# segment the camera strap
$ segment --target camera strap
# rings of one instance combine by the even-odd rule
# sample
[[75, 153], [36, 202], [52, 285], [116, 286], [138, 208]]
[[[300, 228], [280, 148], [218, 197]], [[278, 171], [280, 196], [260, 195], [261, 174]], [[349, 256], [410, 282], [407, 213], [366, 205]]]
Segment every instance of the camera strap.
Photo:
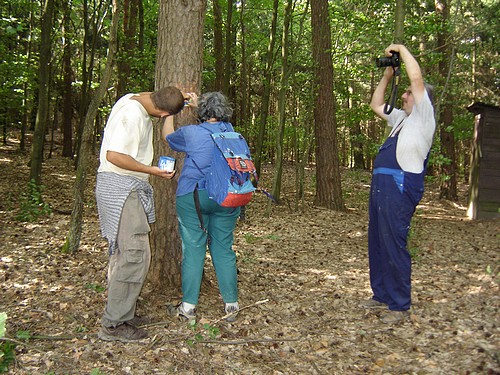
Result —
[[398, 88], [400, 77], [400, 69], [396, 67], [393, 67], [394, 73], [393, 77], [392, 78], [391, 91], [389, 99], [386, 102], [384, 108], [384, 114], [390, 114], [394, 108], [395, 103], [397, 95]]

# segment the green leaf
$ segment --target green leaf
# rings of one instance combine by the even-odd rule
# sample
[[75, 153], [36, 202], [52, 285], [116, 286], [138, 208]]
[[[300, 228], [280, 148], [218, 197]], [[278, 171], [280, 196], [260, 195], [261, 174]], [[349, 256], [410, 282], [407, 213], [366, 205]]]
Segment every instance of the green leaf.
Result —
[[27, 340], [31, 338], [31, 333], [28, 331], [20, 330], [22, 331], [17, 331], [16, 336], [16, 338], [20, 339], [24, 339]]
[[0, 338], [5, 336], [6, 329], [5, 324], [6, 326], [7, 315], [5, 312], [1, 312], [3, 313], [0, 313]]

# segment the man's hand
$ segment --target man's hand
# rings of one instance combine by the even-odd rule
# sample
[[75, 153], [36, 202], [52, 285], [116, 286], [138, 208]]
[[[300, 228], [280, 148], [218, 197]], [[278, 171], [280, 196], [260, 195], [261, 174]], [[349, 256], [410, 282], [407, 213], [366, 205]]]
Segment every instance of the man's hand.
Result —
[[160, 168], [155, 166], [151, 166], [150, 174], [153, 175], [160, 177], [164, 179], [168, 179], [169, 180], [173, 178], [176, 172], [175, 170], [171, 172], [166, 171], [161, 169]]

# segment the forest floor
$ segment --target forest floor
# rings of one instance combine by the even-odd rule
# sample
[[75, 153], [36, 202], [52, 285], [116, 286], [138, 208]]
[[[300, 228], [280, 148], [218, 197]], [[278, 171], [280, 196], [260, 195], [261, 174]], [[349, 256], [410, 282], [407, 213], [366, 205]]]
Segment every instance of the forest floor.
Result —
[[[15, 361], [10, 367], [10, 374], [377, 374], [500, 374], [500, 220], [471, 221], [466, 218], [466, 186], [461, 185], [459, 202], [439, 200], [437, 186], [428, 181], [426, 192], [414, 218], [410, 240], [413, 263], [412, 311], [409, 321], [391, 327], [381, 323], [377, 312], [363, 310], [357, 304], [370, 297], [367, 252], [367, 209], [370, 175], [367, 171], [343, 171], [342, 180], [347, 212], [337, 212], [313, 206], [313, 169], [306, 171], [306, 197], [297, 208], [294, 196], [294, 171], [288, 167], [283, 178], [284, 205], [273, 206], [270, 216], [265, 216], [266, 198], [259, 193], [248, 207], [246, 221], [238, 223], [234, 246], [238, 259], [241, 313], [235, 323], [220, 322], [223, 312], [211, 262], [206, 263], [207, 282], [203, 285], [198, 312], [199, 323], [194, 327], [167, 315], [165, 305], [179, 299], [180, 290], [153, 291], [147, 284], [139, 302], [138, 312], [157, 322], [146, 327], [152, 337], [141, 343], [102, 342], [97, 338], [105, 297], [107, 258], [107, 246], [100, 234], [93, 193], [95, 176], [90, 175], [80, 252], [71, 256], [60, 251], [68, 232], [75, 172], [71, 160], [55, 157], [46, 160], [43, 167], [44, 201], [53, 207], [52, 213], [33, 222], [23, 222], [16, 219], [29, 174], [29, 153], [19, 151], [19, 146], [10, 138], [9, 144], [0, 146], [0, 284], [0, 312], [8, 313], [6, 337], [16, 340]], [[261, 177], [262, 186], [270, 185], [270, 170]]]

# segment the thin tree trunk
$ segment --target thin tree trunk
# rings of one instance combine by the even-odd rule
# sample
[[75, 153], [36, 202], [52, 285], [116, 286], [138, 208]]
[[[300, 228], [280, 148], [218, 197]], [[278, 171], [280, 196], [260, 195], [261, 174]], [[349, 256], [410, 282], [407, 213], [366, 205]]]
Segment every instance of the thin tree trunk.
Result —
[[38, 73], [39, 85], [38, 108], [32, 147], [30, 171], [30, 181], [33, 180], [37, 186], [41, 184], [41, 176], [43, 157], [43, 152], [45, 136], [47, 126], [49, 107], [49, 99], [50, 71], [46, 68], [50, 66], [51, 52], [51, 37], [53, 21], [54, 4], [54, 0], [46, 0], [43, 11], [41, 31], [41, 41], [39, 63]]
[[448, 81], [451, 73], [453, 58], [453, 53], [452, 46], [448, 43], [449, 35], [447, 30], [449, 19], [449, 8], [447, 0], [438, 0], [436, 3], [436, 11], [440, 17], [442, 25], [437, 37], [438, 47], [441, 53], [441, 58], [438, 66], [441, 77], [446, 77], [443, 86], [444, 87], [442, 99], [439, 103], [438, 107], [439, 125], [439, 131], [441, 143], [441, 153], [446, 161], [441, 166], [441, 173], [440, 198], [454, 200], [458, 200], [457, 187], [455, 141], [453, 129], [453, 99], [451, 96], [451, 90], [448, 89]]
[[261, 170], [264, 142], [267, 120], [269, 113], [269, 106], [271, 87], [271, 81], [276, 34], [279, 0], [274, 0], [273, 5], [273, 11], [270, 35], [269, 38], [269, 43], [266, 58], [266, 65], [263, 82], [263, 93], [261, 103], [261, 107], [258, 128], [258, 134], [254, 160], [257, 173], [259, 176]]
[[227, 15], [226, 19], [225, 42], [225, 60], [224, 69], [225, 71], [223, 85], [223, 93], [230, 99], [230, 84], [232, 68], [232, 37], [233, 31], [232, 22], [232, 18], [234, 6], [233, 0], [227, 0]]
[[[279, 90], [278, 107], [279, 120], [278, 121], [278, 135], [275, 143], [276, 147], [276, 151], [274, 167], [272, 195], [279, 201], [281, 192], [281, 180], [283, 168], [283, 144], [286, 114], [285, 108], [286, 100], [286, 93], [288, 89], [288, 83], [290, 74], [288, 60], [289, 62], [289, 32], [291, 20], [292, 6], [292, 0], [287, 0], [285, 10], [283, 23], [282, 46], [282, 62], [280, 86]], [[270, 205], [270, 200], [269, 202], [268, 208]]]
[[396, 0], [395, 9], [395, 21], [394, 38], [394, 42], [399, 44], [403, 43], [404, 39], [404, 30], [405, 8], [405, 0]]
[[222, 13], [220, 4], [220, 0], [212, 0], [213, 8], [214, 26], [213, 33], [214, 43], [215, 65], [215, 72], [214, 91], [222, 91], [224, 84], [224, 52], [222, 18]]
[[80, 243], [82, 228], [84, 201], [85, 203], [86, 178], [90, 163], [95, 119], [101, 102], [104, 97], [113, 72], [113, 63], [115, 54], [117, 47], [117, 36], [119, 20], [119, 0], [113, 0], [112, 23], [110, 31], [107, 59], [100, 85], [92, 99], [89, 105], [83, 128], [81, 146], [78, 161], [73, 194], [74, 199], [69, 232], [62, 250], [68, 253], [77, 253]]
[[73, 149], [72, 145], [73, 141], [73, 126], [72, 121], [73, 115], [72, 92], [72, 76], [71, 53], [70, 24], [70, 18], [71, 10], [69, 6], [69, 2], [63, 1], [61, 5], [63, 9], [64, 16], [63, 27], [63, 89], [62, 114], [63, 144], [62, 156], [67, 157], [73, 157]]

